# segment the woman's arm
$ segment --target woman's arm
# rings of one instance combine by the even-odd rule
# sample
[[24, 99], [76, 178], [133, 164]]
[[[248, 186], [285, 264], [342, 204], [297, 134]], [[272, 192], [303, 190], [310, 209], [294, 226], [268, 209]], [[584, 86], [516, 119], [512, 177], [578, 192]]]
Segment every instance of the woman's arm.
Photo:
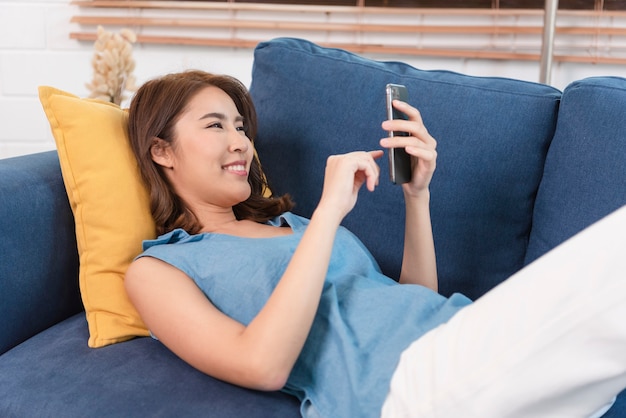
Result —
[[190, 278], [176, 268], [153, 258], [141, 258], [132, 263], [126, 274], [126, 288], [130, 298], [148, 327], [164, 344], [184, 360], [201, 371], [220, 379], [243, 386], [263, 390], [277, 390], [283, 386], [300, 352], [308, 334], [317, 309], [337, 229], [342, 219], [354, 206], [360, 187], [365, 183], [369, 190], [373, 190], [378, 180], [378, 168], [374, 160], [382, 152], [373, 152], [331, 157], [328, 161], [322, 198], [284, 274], [266, 304], [256, 317], [246, 327], [224, 315], [213, 306]]
[[423, 285], [436, 291], [438, 287], [436, 261], [430, 215], [430, 198], [429, 185], [435, 169], [437, 156], [435, 139], [429, 134], [423, 123], [419, 111], [407, 104], [396, 100], [393, 105], [408, 116], [408, 120], [392, 120], [383, 122], [383, 129], [388, 130], [408, 132], [411, 136], [403, 137], [383, 138], [380, 144], [385, 147], [404, 147], [408, 154], [412, 155], [412, 181], [402, 185], [405, 200], [406, 212], [404, 253], [400, 278], [400, 283], [413, 283]]
[[438, 281], [436, 260], [429, 209], [429, 195], [427, 191], [424, 196], [418, 199], [407, 198], [405, 193], [406, 211], [405, 233], [403, 259], [400, 279], [400, 283], [410, 283], [419, 284], [430, 288], [436, 291], [438, 290]]

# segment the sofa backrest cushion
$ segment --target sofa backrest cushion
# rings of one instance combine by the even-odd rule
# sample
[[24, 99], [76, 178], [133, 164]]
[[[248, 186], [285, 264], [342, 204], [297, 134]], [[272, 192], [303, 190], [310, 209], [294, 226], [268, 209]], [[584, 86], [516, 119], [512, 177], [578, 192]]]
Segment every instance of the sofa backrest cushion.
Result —
[[0, 230], [2, 234], [0, 241], [0, 329], [0, 354], [56, 323], [69, 317], [82, 309], [78, 288], [78, 256], [74, 232], [74, 219], [67, 199], [56, 152], [53, 151], [0, 160]]
[[618, 77], [592, 77], [571, 83], [564, 91], [558, 117], [557, 129], [548, 154], [544, 174], [538, 194], [534, 214], [533, 227], [526, 260], [529, 263], [586, 227], [620, 207], [626, 204], [626, 79]]
[[[259, 130], [256, 146], [272, 187], [278, 193], [290, 192], [296, 202], [295, 212], [310, 217], [321, 194], [324, 167], [327, 155], [363, 149], [379, 149], [378, 140], [387, 135], [379, 125], [386, 117], [384, 93], [386, 83], [406, 84], [409, 91], [409, 102], [419, 109], [430, 132], [438, 141], [438, 167], [431, 185], [431, 205], [441, 290], [444, 295], [459, 291], [470, 297], [477, 297], [522, 267], [531, 225], [532, 210], [547, 150], [555, 128], [560, 91], [544, 85], [502, 78], [479, 78], [446, 71], [424, 71], [400, 62], [378, 62], [338, 49], [324, 48], [304, 40], [280, 38], [260, 44], [255, 51], [251, 90], [259, 116]], [[375, 193], [362, 193], [356, 207], [343, 224], [357, 234], [374, 255], [385, 273], [394, 278], [399, 276], [403, 244], [404, 210], [402, 191], [387, 179], [387, 157], [380, 162], [383, 177]]]

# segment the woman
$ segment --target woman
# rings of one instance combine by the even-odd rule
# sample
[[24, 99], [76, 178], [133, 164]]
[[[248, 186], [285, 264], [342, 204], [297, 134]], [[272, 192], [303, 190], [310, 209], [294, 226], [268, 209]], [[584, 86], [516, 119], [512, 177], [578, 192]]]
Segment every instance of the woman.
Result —
[[[427, 415], [431, 406], [442, 416], [470, 416], [467, 397], [479, 416], [522, 416], [540, 403], [536, 396], [523, 397], [514, 388], [525, 377], [506, 375], [518, 365], [518, 355], [497, 365], [480, 352], [485, 345], [495, 353], [506, 353], [519, 346], [528, 357], [522, 371], [538, 370], [547, 357], [534, 357], [541, 344], [521, 344], [557, 310], [546, 301], [524, 323], [531, 331], [502, 333], [507, 323], [492, 336], [484, 321], [487, 315], [518, 320], [521, 315], [506, 312], [518, 295], [532, 293], [534, 281], [544, 279], [542, 270], [505, 288], [469, 307], [471, 301], [459, 294], [446, 299], [437, 293], [437, 277], [430, 223], [428, 187], [436, 165], [436, 143], [422, 123], [419, 112], [406, 103], [393, 102], [409, 119], [382, 122], [383, 130], [409, 132], [411, 136], [380, 139], [381, 147], [404, 147], [414, 160], [412, 181], [402, 186], [406, 207], [406, 233], [400, 284], [382, 275], [370, 254], [354, 236], [339, 226], [343, 218], [353, 208], [361, 186], [373, 192], [380, 178], [376, 160], [384, 153], [380, 150], [332, 156], [327, 161], [322, 198], [309, 221], [292, 214], [290, 197], [264, 198], [265, 181], [252, 146], [257, 118], [247, 90], [236, 80], [192, 70], [150, 81], [141, 87], [131, 103], [129, 131], [133, 148], [151, 196], [152, 211], [160, 237], [144, 244], [145, 252], [132, 263], [126, 275], [126, 287], [131, 300], [153, 334], [181, 358], [203, 372], [231, 383], [262, 390], [283, 390], [302, 399], [302, 416], [349, 417]], [[569, 410], [586, 417], [626, 386], [625, 359], [619, 355], [618, 370], [584, 401]], [[542, 393], [552, 411], [562, 411], [572, 399], [547, 389]], [[495, 401], [506, 382], [519, 400]], [[610, 291], [597, 290], [615, 296], [617, 280], [607, 281]], [[450, 358], [429, 358], [437, 346], [437, 353], [450, 352]], [[541, 378], [530, 376], [528, 386], [541, 387]], [[478, 342], [466, 334], [482, 335]], [[584, 359], [599, 355], [585, 351]], [[623, 328], [619, 347], [625, 347]], [[560, 323], [549, 328], [551, 336]]]

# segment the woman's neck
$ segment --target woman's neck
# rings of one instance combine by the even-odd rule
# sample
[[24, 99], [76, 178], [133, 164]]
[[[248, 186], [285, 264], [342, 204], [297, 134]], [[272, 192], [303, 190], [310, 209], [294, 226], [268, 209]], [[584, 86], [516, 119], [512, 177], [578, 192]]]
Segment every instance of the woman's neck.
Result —
[[236, 225], [238, 221], [232, 209], [228, 210], [224, 209], [225, 210], [217, 210], [203, 211], [199, 214], [196, 215], [203, 226], [202, 231], [205, 232], [220, 232], [231, 229]]
[[201, 232], [214, 233], [249, 238], [267, 238], [279, 236], [288, 235], [292, 233], [292, 229], [288, 227], [284, 228], [280, 228], [267, 224], [260, 223], [250, 220], [237, 220], [232, 213], [232, 217], [212, 218], [209, 223], [204, 223]]

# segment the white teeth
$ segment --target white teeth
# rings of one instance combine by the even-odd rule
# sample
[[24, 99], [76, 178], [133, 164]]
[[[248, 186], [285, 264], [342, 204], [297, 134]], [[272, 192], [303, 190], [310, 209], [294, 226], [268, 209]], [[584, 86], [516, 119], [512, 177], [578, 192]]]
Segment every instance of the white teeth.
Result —
[[233, 165], [225, 167], [226, 170], [231, 171], [243, 171], [245, 170], [245, 166], [243, 165]]

